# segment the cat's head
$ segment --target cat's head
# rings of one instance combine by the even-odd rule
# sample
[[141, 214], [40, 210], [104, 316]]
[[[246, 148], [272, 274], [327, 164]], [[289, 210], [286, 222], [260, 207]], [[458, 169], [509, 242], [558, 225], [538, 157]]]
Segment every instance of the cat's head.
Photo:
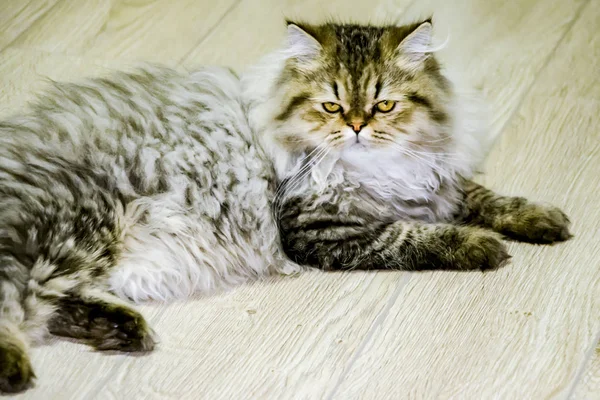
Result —
[[278, 153], [285, 153], [288, 157], [280, 157], [279, 170], [287, 168], [287, 162], [294, 159], [293, 155], [304, 155], [316, 149], [324, 149], [339, 158], [366, 159], [375, 154], [384, 157], [417, 157], [422, 154], [449, 153], [453, 118], [451, 86], [442, 73], [431, 49], [432, 25], [430, 19], [421, 22], [403, 26], [365, 26], [349, 24], [335, 24], [313, 25], [288, 21], [286, 45], [283, 50], [273, 55], [263, 63], [251, 91], [257, 102], [262, 102], [250, 118], [266, 136], [267, 146], [276, 146]]

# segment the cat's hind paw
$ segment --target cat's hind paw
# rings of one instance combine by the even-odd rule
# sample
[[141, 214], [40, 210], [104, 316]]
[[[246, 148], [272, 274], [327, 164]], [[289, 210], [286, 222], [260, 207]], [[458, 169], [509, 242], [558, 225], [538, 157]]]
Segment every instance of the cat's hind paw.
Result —
[[0, 393], [19, 393], [33, 387], [33, 383], [35, 376], [27, 354], [24, 349], [10, 342], [4, 342], [0, 340]]

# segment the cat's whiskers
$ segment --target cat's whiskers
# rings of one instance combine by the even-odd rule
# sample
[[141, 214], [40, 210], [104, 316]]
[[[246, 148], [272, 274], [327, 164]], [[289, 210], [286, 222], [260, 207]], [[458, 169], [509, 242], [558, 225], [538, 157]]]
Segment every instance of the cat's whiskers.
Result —
[[[310, 158], [316, 151], [318, 155], [323, 149], [322, 147], [325, 143], [326, 142], [322, 142], [313, 149], [309, 154], [305, 155], [302, 159], [298, 161], [298, 164], [302, 164], [307, 158], [310, 162]], [[304, 165], [296, 172], [289, 178], [286, 179], [288, 180], [292, 180], [306, 168], [308, 168], [309, 164], [308, 163]], [[282, 182], [279, 186], [277, 191], [275, 195], [275, 199], [279, 195], [286, 185], [285, 186]]]
[[301, 175], [299, 173], [286, 187], [286, 191], [283, 193], [286, 194], [296, 189], [309, 174], [312, 173], [313, 169], [319, 165], [327, 156], [331, 150], [329, 148], [325, 148], [323, 151], [319, 152], [319, 154], [315, 156], [311, 162], [310, 166], [303, 171]]
[[309, 139], [300, 137], [295, 137], [287, 136], [283, 138], [282, 137], [281, 142], [288, 143], [309, 143], [311, 142]]
[[329, 150], [327, 147], [323, 147], [310, 161], [289, 180], [287, 184], [283, 185], [283, 190], [280, 194], [280, 196], [285, 196], [290, 190], [294, 188], [311, 172], [313, 168], [321, 162], [325, 157], [328, 154]]
[[281, 186], [285, 186], [284, 190], [280, 194], [278, 198], [274, 202], [275, 218], [278, 220], [284, 205], [284, 200], [287, 195], [288, 194], [299, 187], [303, 181], [312, 171], [318, 165], [326, 158], [330, 151], [329, 147], [325, 147], [309, 161], [309, 163], [286, 184]]
[[443, 137], [433, 140], [424, 140], [420, 139], [419, 142], [424, 143], [430, 144], [433, 143], [437, 143], [447, 141], [450, 139], [447, 137]]
[[393, 143], [394, 147], [402, 153], [412, 157], [424, 163], [433, 169], [439, 169], [439, 165], [438, 165], [433, 161], [424, 157], [424, 156], [414, 152], [414, 151], [406, 147], [404, 147], [394, 142], [390, 142]]
[[[325, 140], [321, 143], [307, 155], [302, 158], [298, 163], [302, 163], [308, 159], [308, 162], [297, 171], [291, 178], [287, 179], [287, 184], [285, 181], [280, 184], [273, 201], [273, 209], [277, 210], [274, 214], [277, 219], [280, 214], [280, 212], [283, 205], [283, 200], [286, 194], [292, 189], [290, 189], [294, 184], [294, 186], [304, 178], [307, 173], [311, 171], [311, 167], [313, 167], [324, 158], [323, 153], [328, 152], [327, 145], [327, 140]], [[316, 164], [314, 160], [318, 160]]]
[[416, 154], [427, 156], [441, 157], [447, 159], [458, 160], [458, 158], [456, 158], [457, 154], [458, 153], [453, 153], [433, 152], [421, 151], [413, 149], [410, 149], [410, 151]]

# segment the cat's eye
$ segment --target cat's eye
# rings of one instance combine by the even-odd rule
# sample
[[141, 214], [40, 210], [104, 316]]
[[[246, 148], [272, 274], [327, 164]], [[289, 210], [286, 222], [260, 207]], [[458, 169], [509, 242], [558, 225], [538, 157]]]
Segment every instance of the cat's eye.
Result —
[[330, 113], [336, 113], [341, 111], [342, 109], [342, 107], [338, 104], [331, 102], [324, 102], [326, 103], [322, 103], [324, 110]]
[[395, 106], [396, 102], [388, 100], [384, 100], [376, 104], [376, 110], [380, 112], [385, 113], [390, 112]]

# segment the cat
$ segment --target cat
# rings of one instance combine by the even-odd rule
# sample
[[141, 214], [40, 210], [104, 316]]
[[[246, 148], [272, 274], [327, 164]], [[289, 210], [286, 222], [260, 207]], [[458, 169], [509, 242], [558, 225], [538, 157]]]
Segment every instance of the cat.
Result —
[[311, 266], [328, 270], [371, 269], [422, 269], [481, 270], [499, 268], [510, 259], [501, 237], [535, 243], [553, 243], [570, 238], [568, 217], [557, 208], [496, 194], [470, 180], [481, 158], [480, 127], [467, 112], [467, 104], [442, 71], [431, 48], [432, 24], [430, 19], [401, 27], [326, 23], [321, 26], [288, 21], [286, 43], [240, 77], [225, 68], [205, 68], [188, 74], [155, 65], [76, 83], [56, 83], [25, 113], [0, 121], [0, 391], [17, 393], [32, 386], [35, 376], [27, 353], [29, 345], [43, 341], [48, 334], [77, 338], [99, 350], [142, 352], [155, 348], [155, 334], [131, 303], [152, 299], [164, 300], [220, 290], [275, 274], [296, 274]]

